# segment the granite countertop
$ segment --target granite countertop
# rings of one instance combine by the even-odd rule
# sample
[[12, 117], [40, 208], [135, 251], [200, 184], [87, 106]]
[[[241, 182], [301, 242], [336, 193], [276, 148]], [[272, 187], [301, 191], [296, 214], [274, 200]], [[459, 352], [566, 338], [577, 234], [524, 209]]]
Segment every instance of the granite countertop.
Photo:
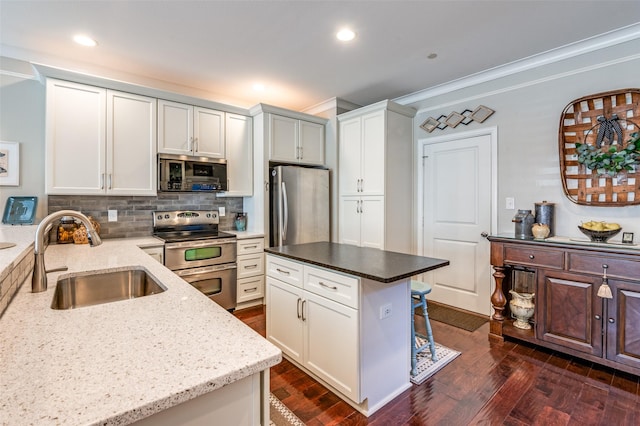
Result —
[[265, 252], [274, 254], [334, 270], [380, 282], [387, 283], [393, 282], [448, 265], [449, 261], [370, 248], [366, 248], [343, 244], [324, 242], [317, 242], [279, 247], [265, 248]]
[[[101, 246], [75, 245], [49, 245], [45, 255], [46, 267], [50, 269], [66, 265], [69, 271], [48, 273], [49, 284], [47, 292], [33, 294], [28, 282], [22, 286], [0, 320], [0, 423], [13, 419], [22, 425], [118, 425], [127, 424], [212, 391], [273, 366], [281, 361], [281, 351], [233, 316], [142, 251], [139, 247], [157, 245], [159, 241], [149, 238], [104, 241]], [[50, 306], [58, 276], [74, 272], [122, 268], [129, 266], [141, 266], [168, 288], [162, 293], [144, 297], [69, 310], [52, 310]], [[24, 244], [33, 240], [34, 226], [22, 239]], [[0, 255], [3, 268], [10, 262]], [[2, 229], [0, 237], [7, 237]]]

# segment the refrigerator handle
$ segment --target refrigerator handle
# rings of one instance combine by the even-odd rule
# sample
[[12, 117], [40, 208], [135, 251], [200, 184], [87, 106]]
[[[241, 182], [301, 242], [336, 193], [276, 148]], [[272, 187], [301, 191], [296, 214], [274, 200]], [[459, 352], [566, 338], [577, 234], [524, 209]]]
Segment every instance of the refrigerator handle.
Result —
[[285, 182], [282, 182], [281, 186], [282, 188], [282, 196], [281, 198], [283, 205], [284, 218], [283, 219], [284, 223], [282, 227], [281, 226], [282, 232], [282, 240], [283, 244], [286, 238], [288, 219], [288, 202]]

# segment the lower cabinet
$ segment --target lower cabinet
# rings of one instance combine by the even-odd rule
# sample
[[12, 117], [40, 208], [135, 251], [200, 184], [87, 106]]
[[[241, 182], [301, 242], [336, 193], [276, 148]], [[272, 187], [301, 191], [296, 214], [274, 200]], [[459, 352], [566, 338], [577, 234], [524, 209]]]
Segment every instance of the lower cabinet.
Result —
[[264, 270], [264, 238], [252, 238], [250, 239], [241, 239], [237, 241], [237, 305], [236, 309], [262, 304], [264, 296], [264, 285], [265, 281]]
[[148, 254], [157, 261], [162, 264], [164, 264], [164, 246], [154, 246], [152, 247], [143, 247], [141, 248], [144, 252]]
[[[327, 386], [345, 401], [365, 415], [370, 415], [410, 387], [410, 292], [409, 279], [388, 283], [381, 283], [267, 253], [266, 260], [266, 337], [283, 351], [285, 357]], [[381, 308], [393, 305], [393, 316], [382, 318]]]
[[384, 233], [384, 196], [342, 196], [340, 199], [339, 212], [340, 220], [339, 239], [341, 243], [374, 248], [381, 249], [385, 248]]

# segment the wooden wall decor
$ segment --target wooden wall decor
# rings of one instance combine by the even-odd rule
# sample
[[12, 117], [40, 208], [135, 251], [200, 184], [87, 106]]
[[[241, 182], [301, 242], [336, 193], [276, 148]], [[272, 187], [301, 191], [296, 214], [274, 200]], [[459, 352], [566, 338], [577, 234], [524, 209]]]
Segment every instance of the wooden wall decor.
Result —
[[640, 89], [633, 88], [600, 93], [579, 98], [568, 104], [561, 114], [559, 130], [559, 151], [561, 175], [565, 195], [575, 204], [595, 206], [620, 206], [640, 204], [640, 171], [637, 166], [634, 170], [612, 175], [589, 169], [577, 159], [579, 154], [575, 144], [586, 144], [591, 151], [598, 150], [604, 153], [615, 148], [617, 153], [626, 147], [633, 134], [640, 131]]
[[446, 116], [442, 115], [437, 118], [429, 117], [420, 125], [421, 128], [429, 133], [436, 129], [444, 130], [448, 127], [454, 128], [460, 124], [467, 125], [474, 121], [481, 123], [485, 121], [488, 117], [492, 115], [495, 111], [485, 106], [481, 105], [474, 110], [465, 109], [462, 113], [455, 112], [455, 111]]

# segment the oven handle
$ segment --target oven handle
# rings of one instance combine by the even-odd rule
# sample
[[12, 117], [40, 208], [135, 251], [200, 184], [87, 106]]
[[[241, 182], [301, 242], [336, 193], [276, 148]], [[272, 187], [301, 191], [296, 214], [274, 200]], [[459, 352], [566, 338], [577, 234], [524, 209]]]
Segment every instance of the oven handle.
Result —
[[198, 241], [192, 241], [173, 243], [165, 243], [165, 249], [169, 249], [182, 248], [186, 247], [189, 248], [195, 248], [211, 246], [219, 246], [223, 245], [236, 244], [236, 239], [223, 239], [219, 240], [208, 240], [200, 242]]
[[186, 269], [173, 271], [176, 274], [181, 277], [194, 276], [214, 273], [227, 270], [233, 269], [237, 269], [237, 264], [233, 263], [229, 264], [224, 264], [220, 265], [197, 268]]

